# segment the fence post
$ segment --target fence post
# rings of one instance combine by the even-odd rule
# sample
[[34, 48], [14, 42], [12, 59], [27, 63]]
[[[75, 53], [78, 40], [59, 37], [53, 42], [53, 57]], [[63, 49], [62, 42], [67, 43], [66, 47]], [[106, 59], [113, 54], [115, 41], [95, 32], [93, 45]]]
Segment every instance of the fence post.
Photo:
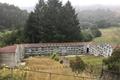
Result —
[[83, 79], [84, 80], [84, 76]]
[[9, 68], [11, 69], [11, 80], [14, 80], [13, 72], [13, 68]]
[[50, 79], [48, 80], [52, 80], [51, 77], [51, 75], [53, 74], [49, 73], [49, 77]]

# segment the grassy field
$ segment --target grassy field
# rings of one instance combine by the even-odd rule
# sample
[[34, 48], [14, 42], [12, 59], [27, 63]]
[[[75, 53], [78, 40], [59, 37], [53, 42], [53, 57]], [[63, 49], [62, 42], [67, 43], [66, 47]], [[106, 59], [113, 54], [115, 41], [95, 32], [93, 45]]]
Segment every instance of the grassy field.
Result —
[[[74, 71], [73, 73], [70, 68], [68, 68], [70, 67], [64, 64], [60, 64], [60, 63], [53, 60], [49, 58], [45, 57], [30, 57], [32, 58], [28, 58], [26, 61], [26, 67], [30, 69], [30, 70], [34, 70], [48, 72], [61, 74], [70, 75], [74, 75]], [[99, 72], [98, 71], [98, 67], [100, 71], [101, 70], [102, 60], [105, 58], [101, 57], [89, 56], [85, 55], [87, 56], [81, 56], [81, 57], [84, 61], [86, 64], [90, 65], [90, 67], [89, 65], [90, 69], [94, 69], [97, 68], [95, 71]], [[40, 79], [45, 80], [49, 80], [49, 74], [43, 73], [36, 73], [30, 72], [28, 75], [28, 79], [26, 80], [42, 80]], [[52, 75], [52, 80], [74, 80], [74, 77], [72, 76], [54, 75]], [[79, 76], [92, 78], [93, 76], [93, 75], [86, 71], [80, 74], [79, 75]], [[71, 57], [66, 57], [69, 59], [73, 59], [75, 57], [69, 58]], [[88, 79], [84, 79], [85, 80], [90, 80]], [[78, 80], [82, 80], [82, 79], [78, 79]]]
[[93, 41], [99, 43], [105, 43], [116, 44], [120, 44], [120, 28], [118, 27], [113, 27], [105, 29], [100, 29], [101, 33], [102, 31], [102, 36], [94, 39]]
[[[80, 56], [83, 61], [87, 64], [94, 65], [102, 65], [102, 60], [103, 62], [104, 57], [100, 56], [96, 56], [88, 55], [84, 55]], [[68, 59], [70, 60], [75, 59], [75, 56], [71, 57], [67, 56]]]
[[[50, 80], [50, 76], [49, 72], [53, 73], [63, 74], [68, 75], [74, 75], [74, 74], [69, 67], [70, 66], [68, 66], [64, 64], [60, 64], [60, 63], [53, 60], [47, 57], [31, 57], [27, 59], [26, 60], [26, 67], [25, 65], [24, 69], [33, 70], [31, 71], [24, 71], [17, 69], [12, 72], [14, 73], [13, 76], [16, 76], [16, 79], [13, 80], [20, 80], [22, 78], [23, 78], [22, 80]], [[51, 75], [51, 80], [74, 80], [76, 78], [76, 80], [84, 80], [79, 78], [73, 76], [69, 76], [57, 75], [53, 74], [55, 75]], [[83, 58], [86, 62], [87, 63], [91, 63], [91, 65], [93, 61], [93, 64], [96, 60], [97, 61], [96, 64], [101, 64], [102, 58], [100, 59], [90, 56], [88, 56], [84, 57], [86, 56], [82, 57], [82, 60]], [[5, 77], [6, 74], [8, 77], [11, 71], [7, 69], [6, 70], [2, 69], [4, 70], [0, 70], [0, 75]], [[82, 72], [84, 73], [79, 74], [79, 76], [92, 78], [93, 76], [93, 75], [87, 72]], [[93, 80], [91, 79], [83, 79], [86, 80]], [[47, 72], [49, 73], [40, 73], [42, 72]], [[36, 72], [38, 71], [39, 71], [41, 72]], [[35, 72], [33, 72], [34, 70]], [[95, 59], [92, 59], [93, 58]]]

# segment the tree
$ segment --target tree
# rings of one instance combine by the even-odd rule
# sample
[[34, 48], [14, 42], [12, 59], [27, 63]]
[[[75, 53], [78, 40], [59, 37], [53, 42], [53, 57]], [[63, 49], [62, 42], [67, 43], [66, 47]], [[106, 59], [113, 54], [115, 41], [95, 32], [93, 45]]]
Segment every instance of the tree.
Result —
[[86, 30], [82, 31], [82, 41], [84, 42], [93, 40], [93, 36], [90, 31]]
[[72, 6], [69, 0], [63, 7], [62, 14], [62, 18], [61, 16], [62, 20], [62, 24], [63, 22], [62, 26], [64, 27], [60, 27], [63, 29], [62, 32], [66, 37], [66, 41], [67, 40], [70, 41], [68, 40], [73, 41], [79, 41], [81, 36], [80, 35], [80, 31], [79, 20], [77, 19], [77, 15], [74, 8]]
[[64, 38], [63, 34], [62, 36], [61, 34], [61, 30], [59, 30], [59, 27], [63, 27], [61, 25], [61, 20], [60, 19], [61, 15], [62, 3], [58, 0], [48, 0], [47, 5], [47, 10], [45, 14], [44, 20], [45, 26], [44, 27], [44, 31], [45, 35], [44, 36], [44, 40], [47, 42], [56, 42], [62, 40], [62, 38]]
[[37, 4], [35, 9], [33, 13], [32, 11], [30, 15], [29, 14], [29, 19], [27, 21], [26, 25], [24, 29], [24, 35], [22, 36], [25, 36], [25, 42], [33, 43], [31, 42], [35, 43], [38, 43], [41, 39], [43, 35], [42, 34], [43, 31], [42, 31], [44, 24], [42, 24], [43, 20], [42, 20], [44, 16], [44, 11], [45, 5], [44, 0], [40, 0], [39, 3], [40, 4]]
[[1, 47], [8, 45], [19, 44], [23, 41], [22, 30], [18, 29], [20, 30], [9, 31], [11, 32], [7, 31], [9, 32], [4, 32], [0, 40], [1, 40], [0, 48]]
[[58, 0], [49, 0], [46, 2], [43, 1], [45, 0], [40, 0], [38, 4], [37, 4], [35, 9], [33, 13], [32, 11], [27, 22], [27, 24], [25, 28], [24, 29], [24, 34], [26, 39], [24, 40], [27, 42], [33, 43], [34, 41], [34, 43], [43, 42], [56, 42], [73, 41], [80, 41], [80, 31], [79, 22], [77, 18], [77, 14], [76, 14], [74, 9], [72, 7], [70, 2], [69, 1], [65, 4], [67, 5], [62, 6], [62, 2], [61, 2]]
[[1, 3], [0, 4], [0, 30], [9, 29], [13, 28], [11, 29], [17, 29], [22, 27], [22, 29], [28, 17], [28, 15], [27, 11], [19, 9], [19, 8], [13, 5], [11, 5], [4, 3], [5, 4]]

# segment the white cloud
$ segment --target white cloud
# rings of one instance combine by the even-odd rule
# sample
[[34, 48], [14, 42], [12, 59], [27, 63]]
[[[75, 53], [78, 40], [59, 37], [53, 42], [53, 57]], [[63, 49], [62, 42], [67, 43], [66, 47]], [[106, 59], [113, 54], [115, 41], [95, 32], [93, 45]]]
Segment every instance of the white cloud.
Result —
[[[90, 5], [98, 4], [107, 5], [120, 5], [120, 0], [68, 0], [71, 1], [72, 4], [75, 5], [81, 5], [79, 6]], [[64, 2], [69, 1], [67, 0], [61, 0]]]
[[0, 0], [0, 2], [5, 3], [13, 4], [20, 7], [26, 7], [35, 6], [38, 1], [39, 0]]
[[[68, 1], [72, 1], [70, 2], [74, 5], [84, 6], [85, 5], [101, 4], [104, 5], [120, 5], [120, 0], [70, 0]], [[5, 3], [13, 4], [20, 7], [28, 7], [35, 6], [38, 1], [39, 0], [0, 0], [0, 2]], [[64, 2], [63, 3], [67, 2], [68, 0], [60, 0]]]

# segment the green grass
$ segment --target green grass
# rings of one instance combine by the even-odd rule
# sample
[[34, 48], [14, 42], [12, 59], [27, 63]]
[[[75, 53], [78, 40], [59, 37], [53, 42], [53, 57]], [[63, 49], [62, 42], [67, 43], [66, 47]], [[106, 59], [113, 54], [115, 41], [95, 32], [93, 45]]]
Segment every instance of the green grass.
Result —
[[105, 43], [116, 44], [120, 44], [120, 27], [112, 27], [110, 28], [104, 29], [100, 29], [101, 33], [102, 31], [102, 36], [94, 39], [93, 41], [97, 43]]
[[[80, 56], [83, 61], [87, 64], [94, 65], [102, 65], [102, 60], [103, 62], [104, 57], [98, 56], [86, 55], [82, 55], [84, 56]], [[75, 59], [75, 57], [66, 57], [70, 60], [71, 60]]]
[[[86, 72], [87, 71], [92, 72], [90, 73], [97, 75], [95, 76], [99, 76], [101, 74], [102, 66], [102, 62], [104, 58], [105, 57], [100, 56], [86, 55], [82, 55], [84, 56], [80, 56], [83, 61], [84, 61], [87, 66]], [[75, 55], [74, 57], [67, 57], [69, 61], [70, 60], [74, 60], [75, 59]]]

